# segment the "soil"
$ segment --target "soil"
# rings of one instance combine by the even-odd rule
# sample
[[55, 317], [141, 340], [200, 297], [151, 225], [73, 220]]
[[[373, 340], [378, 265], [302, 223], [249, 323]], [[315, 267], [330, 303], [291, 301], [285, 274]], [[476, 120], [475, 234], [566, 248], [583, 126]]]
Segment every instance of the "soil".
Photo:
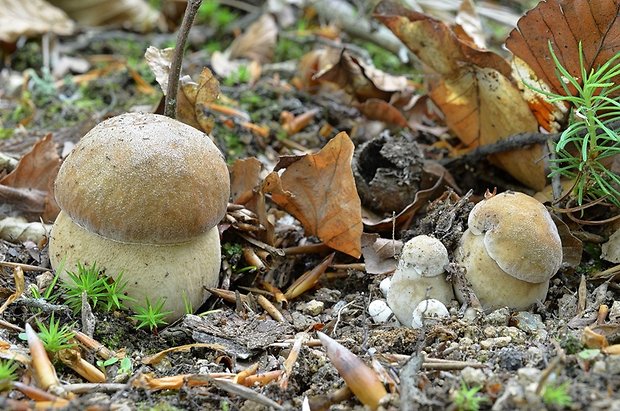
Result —
[[[270, 255], [264, 270], [247, 270], [239, 245], [250, 246], [241, 233], [223, 224], [222, 287], [250, 296], [246, 303], [225, 301], [213, 296], [193, 314], [158, 330], [139, 329], [128, 312], [95, 310], [94, 340], [132, 361], [132, 372], [123, 375], [119, 362], [105, 367], [107, 384], [85, 386], [64, 409], [211, 410], [293, 410], [310, 409], [363, 410], [365, 405], [345, 390], [346, 384], [317, 338], [319, 330], [336, 340], [380, 374], [389, 392], [378, 409], [393, 410], [516, 410], [620, 410], [620, 355], [607, 355], [584, 340], [586, 326], [605, 336], [609, 344], [620, 343], [620, 294], [617, 282], [591, 279], [588, 275], [612, 266], [600, 260], [600, 230], [594, 231], [579, 267], [565, 267], [553, 278], [546, 300], [527, 311], [517, 312], [505, 308], [487, 313], [452, 301], [447, 319], [426, 322], [422, 329], [403, 327], [394, 319], [375, 324], [366, 310], [372, 300], [384, 298], [378, 284], [391, 274], [369, 274], [359, 269], [352, 258], [339, 254], [315, 287], [287, 303], [276, 304], [285, 319], [278, 323], [257, 304], [258, 295], [272, 296], [258, 288], [264, 278], [284, 291], [297, 277], [318, 265], [327, 252], [312, 254]], [[289, 139], [297, 146], [319, 148], [332, 136], [319, 133], [320, 126], [328, 122], [335, 130], [348, 132], [359, 147], [354, 163], [362, 166], [356, 178], [369, 186], [371, 192], [360, 195], [367, 206], [387, 218], [413, 201], [423, 179], [423, 160], [448, 155], [430, 144], [435, 136], [418, 136], [393, 130], [374, 133], [371, 125], [341, 95], [309, 95], [282, 84], [295, 73], [283, 71], [277, 77], [263, 76], [253, 87], [243, 84], [222, 87], [223, 95], [240, 102], [240, 108], [251, 114], [253, 123], [269, 125], [272, 133], [262, 141], [242, 127], [216, 125], [213, 135], [229, 162], [254, 155], [275, 165], [278, 155], [294, 154], [290, 144], [278, 136], [280, 113], [285, 110], [297, 114], [318, 108], [317, 116], [309, 126]], [[79, 89], [68, 81], [52, 94], [35, 96], [35, 108], [30, 124], [0, 142], [0, 152], [20, 157], [45, 133], [52, 132], [61, 153], [101, 119], [141, 106], [156, 107], [161, 96], [140, 93], [127, 68], [104, 75]], [[405, 228], [383, 233], [384, 238], [408, 239], [421, 233], [440, 238], [452, 255], [467, 224], [467, 215], [486, 188], [511, 189], [520, 185], [483, 160], [462, 170], [449, 170], [457, 183], [429, 198]], [[79, 330], [84, 328], [83, 319], [63, 305], [63, 289], [55, 288], [53, 303], [37, 301], [25, 293], [5, 309], [1, 319], [20, 328], [51, 316]], [[70, 37], [66, 40], [73, 53], [84, 56], [101, 53], [113, 54], [126, 40], [125, 51], [139, 57], [147, 45], [172, 41], [172, 36], [134, 35], [127, 41], [121, 32], [111, 32], [86, 44]], [[304, 339], [287, 381], [282, 378], [242, 389], [207, 379], [206, 374], [240, 372], [257, 363], [259, 374], [283, 369], [297, 339]], [[45, 244], [1, 242], [0, 260], [49, 268]], [[306, 237], [297, 220], [284, 216], [275, 227], [281, 248], [317, 243], [317, 238]], [[11, 55], [13, 70], [32, 68], [42, 73], [36, 38]], [[175, 389], [156, 390], [140, 384], [146, 374], [157, 378], [185, 375], [185, 383]], [[0, 336], [12, 349], [27, 352], [27, 345], [19, 331], [3, 324]], [[1, 267], [0, 294], [3, 300], [16, 291], [12, 267]], [[186, 60], [187, 70], [207, 63], [204, 52], [194, 43]], [[63, 384], [84, 383], [82, 378], [58, 362], [55, 368]], [[164, 355], [159, 363], [144, 364], [145, 359], [163, 350], [197, 342], [202, 345]], [[27, 397], [13, 389], [0, 396], [0, 408], [7, 409]], [[4, 96], [0, 90], [2, 110], [15, 113], [21, 100]], [[25, 270], [25, 290], [41, 283], [40, 272]], [[3, 116], [3, 129], [17, 128], [16, 120]], [[74, 96], [90, 104], [66, 105], [66, 97]], [[156, 84], [141, 62], [137, 67], [152, 86]], [[469, 391], [475, 400], [464, 405], [458, 398]], [[597, 318], [603, 306], [611, 308], [608, 316]], [[28, 372], [22, 366], [17, 373], [28, 382]]]

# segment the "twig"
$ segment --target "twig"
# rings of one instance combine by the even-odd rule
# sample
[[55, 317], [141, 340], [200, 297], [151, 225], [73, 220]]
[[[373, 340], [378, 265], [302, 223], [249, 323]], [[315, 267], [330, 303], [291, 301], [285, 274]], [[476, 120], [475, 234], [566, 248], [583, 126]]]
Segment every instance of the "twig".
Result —
[[[439, 161], [443, 166], [452, 167], [462, 164], [466, 164], [473, 163], [489, 155], [523, 148], [525, 146], [535, 144], [541, 144], [547, 142], [556, 142], [560, 139], [561, 133], [547, 134], [532, 132], [525, 132], [516, 134], [494, 143], [481, 146], [457, 158], [446, 158]], [[606, 123], [606, 127], [614, 130], [620, 128], [620, 119]], [[585, 136], [586, 132], [584, 131], [577, 134], [580, 136]]]
[[185, 12], [181, 26], [178, 35], [168, 80], [168, 85], [164, 107], [164, 115], [172, 119], [176, 118], [176, 110], [178, 87], [182, 63], [185, 45], [196, 14], [203, 0], [188, 0]]

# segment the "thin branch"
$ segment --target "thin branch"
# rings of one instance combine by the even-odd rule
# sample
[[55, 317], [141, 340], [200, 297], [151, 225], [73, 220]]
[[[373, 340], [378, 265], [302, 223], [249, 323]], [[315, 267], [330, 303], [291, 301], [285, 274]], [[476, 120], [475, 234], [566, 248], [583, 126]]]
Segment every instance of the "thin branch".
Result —
[[188, 0], [185, 12], [181, 26], [179, 30], [173, 58], [168, 81], [168, 85], [164, 107], [164, 115], [172, 119], [176, 118], [176, 110], [178, 87], [182, 63], [185, 45], [196, 14], [203, 0]]

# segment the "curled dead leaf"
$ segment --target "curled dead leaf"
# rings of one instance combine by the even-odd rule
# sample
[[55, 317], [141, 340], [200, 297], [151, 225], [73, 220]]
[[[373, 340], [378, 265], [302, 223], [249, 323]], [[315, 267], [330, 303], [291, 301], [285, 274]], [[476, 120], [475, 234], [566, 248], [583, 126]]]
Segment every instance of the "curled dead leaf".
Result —
[[351, 162], [354, 146], [347, 134], [342, 131], [326, 144], [318, 153], [298, 157], [288, 164], [281, 176], [276, 172], [269, 174], [263, 182], [261, 191], [266, 194], [270, 194], [273, 201], [301, 222], [308, 235], [317, 235], [327, 246], [357, 258], [361, 255], [361, 237], [362, 231], [361, 204], [356, 188], [351, 167]]

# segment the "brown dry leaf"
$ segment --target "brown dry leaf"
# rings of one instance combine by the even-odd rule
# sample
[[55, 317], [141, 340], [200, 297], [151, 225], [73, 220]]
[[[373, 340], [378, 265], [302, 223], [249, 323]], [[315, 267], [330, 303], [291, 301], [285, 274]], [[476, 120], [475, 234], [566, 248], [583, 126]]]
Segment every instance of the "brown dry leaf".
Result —
[[15, 288], [15, 292], [8, 297], [4, 302], [0, 308], [0, 315], [5, 311], [7, 307], [22, 295], [25, 289], [25, 284], [24, 273], [21, 267], [18, 266], [13, 269], [13, 276]]
[[37, 219], [41, 216], [45, 222], [52, 222], [60, 211], [54, 198], [53, 191], [53, 186], [61, 161], [50, 133], [35, 143], [31, 150], [22, 157], [13, 171], [0, 180], [0, 197], [5, 203], [10, 204], [22, 212], [24, 216], [30, 219]]
[[307, 291], [315, 287], [319, 280], [333, 260], [335, 253], [332, 253], [319, 264], [311, 270], [306, 272], [294, 281], [288, 288], [284, 295], [287, 300], [291, 300], [301, 295]]
[[268, 14], [264, 14], [255, 22], [241, 35], [234, 40], [228, 50], [230, 59], [245, 58], [263, 64], [270, 62], [272, 60], [278, 35], [278, 28], [273, 17]]
[[144, 0], [117, 0], [113, 1], [105, 0], [47, 0], [51, 3], [65, 11], [70, 17], [77, 21], [82, 25], [89, 26], [114, 26], [141, 32], [146, 32], [151, 30], [156, 27], [159, 17], [159, 13], [149, 6], [148, 2]]
[[340, 58], [340, 52], [332, 48], [327, 49], [316, 49], [309, 52], [302, 56], [297, 65], [297, 76], [291, 82], [299, 89], [313, 93], [318, 92], [321, 86], [325, 84], [316, 78], [316, 74], [321, 72], [337, 63]]
[[354, 145], [346, 133], [341, 132], [326, 144], [318, 153], [302, 156], [287, 166], [281, 176], [274, 171], [265, 178], [262, 188], [263, 193], [270, 193], [273, 201], [300, 221], [308, 235], [316, 235], [329, 247], [357, 258], [361, 255], [361, 237], [362, 231], [361, 202], [357, 192], [351, 166]]
[[253, 197], [254, 189], [259, 185], [260, 179], [260, 172], [262, 168], [262, 165], [260, 161], [254, 157], [250, 157], [245, 159], [237, 159], [230, 169], [231, 179], [231, 197], [234, 204], [245, 204]]
[[5, 42], [12, 43], [22, 36], [37, 36], [49, 32], [61, 35], [68, 35], [73, 33], [74, 28], [74, 24], [63, 11], [42, 0], [30, 0], [26, 1], [16, 0], [2, 0], [0, 8], [0, 40]]
[[[510, 66], [497, 54], [472, 47], [458, 38], [446, 24], [423, 14], [407, 10], [394, 1], [384, 0], [376, 8], [376, 17], [392, 30], [437, 76], [429, 78], [430, 96], [443, 112], [447, 124], [463, 142], [471, 147], [493, 143], [520, 132], [537, 131], [538, 124], [517, 87], [512, 83]], [[539, 145], [528, 149], [494, 156], [494, 160], [516, 178], [531, 187], [541, 189], [545, 183], [545, 175], [542, 160], [542, 150]]]
[[215, 125], [213, 117], [209, 116], [205, 113], [205, 107], [209, 104], [217, 100], [220, 91], [219, 82], [210, 69], [205, 67], [200, 74], [197, 83], [192, 81], [188, 75], [180, 79], [181, 86], [179, 87], [177, 106], [177, 119], [209, 134]]
[[[556, 75], [555, 65], [550, 55], [548, 44], [549, 40], [560, 62], [574, 77], [581, 78], [579, 54], [579, 42], [581, 41], [583, 48], [585, 70], [588, 72], [602, 65], [620, 51], [620, 0], [548, 0], [540, 3], [518, 21], [517, 28], [512, 31], [506, 42], [506, 47], [532, 69], [537, 78], [548, 84], [555, 93], [565, 94], [561, 81]], [[618, 89], [615, 95], [620, 94]]]
[[347, 51], [343, 51], [338, 62], [332, 66], [315, 75], [315, 79], [335, 83], [349, 94], [355, 97], [357, 101], [363, 102], [371, 98], [376, 98], [387, 102], [394, 93], [404, 91], [408, 89], [408, 83], [406, 77], [402, 76], [392, 76], [362, 62], [348, 53]]
[[142, 363], [146, 365], [155, 365], [161, 362], [167, 355], [171, 353], [182, 352], [189, 352], [193, 348], [207, 348], [216, 351], [222, 351], [223, 347], [217, 344], [201, 343], [192, 343], [184, 345], [172, 347], [161, 351], [143, 358]]
[[484, 49], [486, 46], [486, 40], [484, 30], [474, 4], [472, 0], [463, 0], [455, 17], [456, 26], [454, 27], [454, 31], [460, 39], [470, 41], [472, 45], [480, 49]]
[[397, 256], [401, 251], [403, 245], [401, 241], [382, 238], [377, 234], [368, 234], [364, 233], [362, 237], [362, 252], [364, 257], [365, 267], [365, 271], [369, 274], [383, 274], [392, 272], [396, 269], [397, 263]]
[[403, 128], [408, 127], [408, 122], [403, 113], [391, 104], [383, 100], [371, 98], [356, 106], [365, 117], [371, 120], [375, 120], [398, 126]]

